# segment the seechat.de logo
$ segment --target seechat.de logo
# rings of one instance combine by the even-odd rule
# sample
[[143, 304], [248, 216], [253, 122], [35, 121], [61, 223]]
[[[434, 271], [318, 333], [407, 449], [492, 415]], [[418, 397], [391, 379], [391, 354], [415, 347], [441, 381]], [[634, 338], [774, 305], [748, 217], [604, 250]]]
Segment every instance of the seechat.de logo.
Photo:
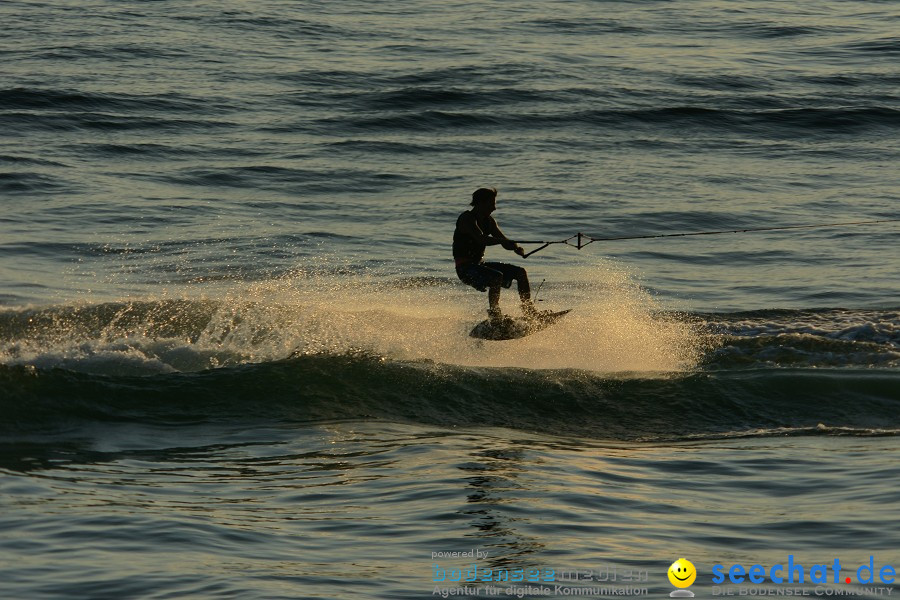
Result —
[[857, 576], [855, 580], [847, 574], [839, 559], [834, 559], [833, 563], [814, 564], [810, 569], [795, 561], [793, 555], [788, 555], [786, 563], [772, 565], [768, 570], [764, 566], [757, 564], [747, 567], [740, 564], [735, 564], [728, 568], [721, 564], [715, 564], [712, 568], [712, 584], [723, 584], [727, 578], [731, 583], [740, 584], [744, 583], [759, 584], [770, 582], [777, 584], [812, 583], [816, 584], [839, 583], [847, 583], [867, 584], [876, 583], [877, 578], [882, 584], [893, 584], [897, 574], [895, 568], [891, 565], [876, 566], [874, 556], [869, 556], [869, 562], [849, 571]]
[[667, 572], [670, 583], [678, 589], [671, 592], [669, 597], [694, 597], [694, 593], [687, 589], [696, 580], [697, 572], [696, 568], [691, 562], [684, 558], [680, 558], [671, 564]]

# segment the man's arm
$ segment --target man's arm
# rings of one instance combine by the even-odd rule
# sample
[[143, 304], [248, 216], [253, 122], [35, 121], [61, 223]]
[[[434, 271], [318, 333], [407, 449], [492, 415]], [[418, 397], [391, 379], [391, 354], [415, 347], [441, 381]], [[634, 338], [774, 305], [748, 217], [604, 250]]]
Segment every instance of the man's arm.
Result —
[[487, 246], [500, 244], [506, 239], [501, 232], [499, 239], [495, 234], [495, 230], [499, 231], [494, 220], [490, 218], [486, 232], [479, 227], [475, 218], [471, 213], [465, 213], [459, 223], [459, 229], [462, 234], [475, 240]]
[[500, 229], [496, 221], [493, 217], [489, 217], [491, 222], [492, 234], [498, 241], [493, 242], [502, 244], [503, 248], [507, 250], [513, 251], [520, 256], [524, 256], [524, 250], [513, 241], [508, 239]]

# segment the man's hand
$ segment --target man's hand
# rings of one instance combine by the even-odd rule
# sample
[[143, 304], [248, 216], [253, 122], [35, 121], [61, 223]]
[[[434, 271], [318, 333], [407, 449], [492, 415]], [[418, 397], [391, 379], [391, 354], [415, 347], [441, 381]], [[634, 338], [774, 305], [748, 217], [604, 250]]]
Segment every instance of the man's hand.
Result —
[[522, 248], [512, 240], [505, 239], [500, 242], [503, 248], [507, 250], [514, 251], [518, 255], [524, 257], [525, 252], [523, 248]]

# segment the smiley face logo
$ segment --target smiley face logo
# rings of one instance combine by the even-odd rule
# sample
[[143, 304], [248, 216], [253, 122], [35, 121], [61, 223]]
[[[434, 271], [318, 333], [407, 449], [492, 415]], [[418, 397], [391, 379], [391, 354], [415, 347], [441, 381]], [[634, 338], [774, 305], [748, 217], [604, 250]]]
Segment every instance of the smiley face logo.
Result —
[[672, 563], [667, 572], [670, 583], [677, 588], [686, 588], [693, 584], [696, 578], [697, 572], [693, 564], [685, 558], [680, 558]]

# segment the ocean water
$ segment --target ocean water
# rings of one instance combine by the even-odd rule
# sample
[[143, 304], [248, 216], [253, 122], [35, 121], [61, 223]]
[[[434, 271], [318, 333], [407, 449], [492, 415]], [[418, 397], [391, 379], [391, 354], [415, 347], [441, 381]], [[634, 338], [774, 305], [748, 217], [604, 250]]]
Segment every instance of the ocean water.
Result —
[[[427, 598], [455, 592], [502, 597], [664, 596], [673, 590], [665, 571], [680, 556], [697, 565], [696, 596], [785, 593], [786, 584], [715, 585], [713, 566], [804, 563], [808, 580], [788, 588], [812, 595], [890, 596], [893, 583], [865, 580], [859, 566], [900, 565], [900, 221], [900, 5], [891, 0], [729, 1], [375, 2], [103, 0], [5, 0], [0, 12], [0, 393], [0, 597], [21, 600], [59, 598]], [[482, 185], [499, 188], [497, 221], [512, 239], [560, 241], [577, 234], [607, 238], [866, 222], [856, 225], [551, 245], [524, 260], [493, 246], [487, 257], [527, 266], [543, 308], [573, 309], [558, 325], [519, 341], [481, 342], [467, 336], [488, 305], [484, 295], [456, 281], [449, 249], [455, 219]], [[845, 569], [823, 587], [808, 569], [837, 560]], [[502, 292], [503, 310], [516, 315], [515, 291]]]

